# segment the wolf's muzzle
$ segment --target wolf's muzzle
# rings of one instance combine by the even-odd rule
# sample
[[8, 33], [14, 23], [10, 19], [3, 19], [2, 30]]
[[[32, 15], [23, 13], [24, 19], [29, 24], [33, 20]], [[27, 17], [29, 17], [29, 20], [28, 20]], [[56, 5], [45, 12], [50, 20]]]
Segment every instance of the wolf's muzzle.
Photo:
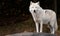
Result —
[[35, 9], [34, 12], [36, 13]]

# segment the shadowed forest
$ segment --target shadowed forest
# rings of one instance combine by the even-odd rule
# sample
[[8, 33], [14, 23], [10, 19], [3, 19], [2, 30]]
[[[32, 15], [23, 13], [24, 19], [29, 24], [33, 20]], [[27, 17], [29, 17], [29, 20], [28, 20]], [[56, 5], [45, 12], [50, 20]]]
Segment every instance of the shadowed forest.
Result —
[[[60, 2], [56, 0], [0, 0], [0, 36], [3, 36], [8, 34], [13, 34], [13, 33], [21, 33], [21, 32], [35, 32], [35, 24], [32, 18], [31, 13], [29, 12], [29, 5], [30, 5], [30, 1], [36, 2], [39, 1], [40, 2], [40, 5], [43, 9], [52, 9], [53, 10], [56, 11], [57, 14], [57, 21], [58, 21], [59, 28], [58, 31], [56, 31], [56, 33], [58, 35], [60, 34], [60, 8], [59, 8]], [[44, 32], [49, 32], [49, 29], [48, 28], [44, 28]], [[47, 25], [43, 26], [46, 27]], [[57, 3], [57, 2], [59, 2]], [[57, 5], [58, 4], [58, 5]]]

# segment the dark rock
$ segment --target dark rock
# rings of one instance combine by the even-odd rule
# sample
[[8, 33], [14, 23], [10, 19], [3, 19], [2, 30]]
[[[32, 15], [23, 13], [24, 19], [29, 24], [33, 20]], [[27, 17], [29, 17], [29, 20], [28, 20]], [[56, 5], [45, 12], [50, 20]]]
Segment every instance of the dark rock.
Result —
[[27, 32], [25, 33], [19, 33], [8, 35], [5, 36], [57, 36], [55, 34], [45, 33], [37, 33]]

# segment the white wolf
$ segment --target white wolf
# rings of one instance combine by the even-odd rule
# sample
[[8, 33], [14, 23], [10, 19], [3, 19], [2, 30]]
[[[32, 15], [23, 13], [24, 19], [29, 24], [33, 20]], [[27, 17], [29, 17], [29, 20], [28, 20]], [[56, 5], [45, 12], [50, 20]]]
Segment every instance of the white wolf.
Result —
[[[51, 25], [49, 26], [50, 28], [51, 34], [54, 34], [55, 32], [58, 28], [56, 16], [56, 13], [52, 10], [47, 9], [43, 9], [39, 6], [39, 2], [34, 3], [34, 2], [31, 1], [30, 3], [29, 10], [32, 15], [33, 18], [36, 25], [36, 31], [39, 32], [39, 23], [40, 25], [40, 32], [42, 32], [43, 26], [43, 24], [46, 24]], [[50, 24], [48, 24], [48, 23], [49, 23]]]

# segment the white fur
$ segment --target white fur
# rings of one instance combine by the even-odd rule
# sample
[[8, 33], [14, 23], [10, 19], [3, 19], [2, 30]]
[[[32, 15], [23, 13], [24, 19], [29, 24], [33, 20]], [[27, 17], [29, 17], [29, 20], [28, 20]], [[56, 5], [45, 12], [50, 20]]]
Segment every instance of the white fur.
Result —
[[[58, 27], [57, 25], [56, 14], [54, 11], [47, 9], [41, 9], [43, 8], [39, 6], [39, 2], [34, 3], [31, 1], [30, 3], [29, 10], [32, 15], [33, 18], [36, 25], [36, 31], [39, 32], [39, 23], [40, 25], [40, 32], [44, 31], [42, 30], [43, 28], [43, 24], [46, 24], [50, 25], [50, 28], [51, 34], [54, 34]], [[34, 11], [35, 9], [35, 13]], [[50, 24], [48, 24], [48, 23], [49, 23]]]

